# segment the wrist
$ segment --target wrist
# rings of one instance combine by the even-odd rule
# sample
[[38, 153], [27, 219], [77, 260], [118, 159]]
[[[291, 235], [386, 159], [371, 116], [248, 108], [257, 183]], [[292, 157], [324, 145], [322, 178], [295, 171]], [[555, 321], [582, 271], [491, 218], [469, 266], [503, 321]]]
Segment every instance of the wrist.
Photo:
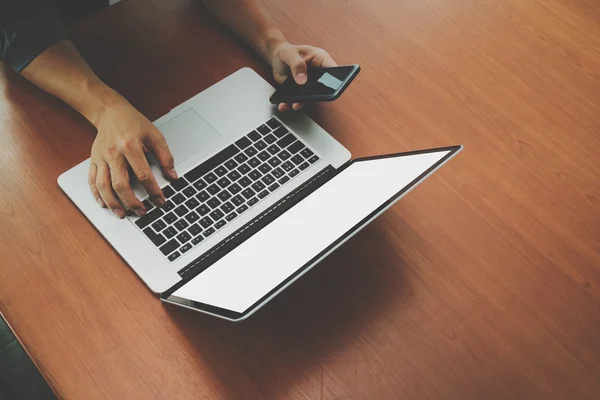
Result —
[[262, 41], [262, 45], [260, 46], [263, 57], [270, 65], [273, 65], [274, 58], [278, 50], [283, 46], [289, 44], [281, 32], [277, 30], [277, 32], [275, 32], [270, 35], [265, 35], [265, 37]]
[[97, 128], [99, 123], [107, 109], [123, 104], [127, 104], [127, 102], [118, 92], [101, 82], [87, 85], [84, 92], [84, 100], [78, 110], [89, 122]]

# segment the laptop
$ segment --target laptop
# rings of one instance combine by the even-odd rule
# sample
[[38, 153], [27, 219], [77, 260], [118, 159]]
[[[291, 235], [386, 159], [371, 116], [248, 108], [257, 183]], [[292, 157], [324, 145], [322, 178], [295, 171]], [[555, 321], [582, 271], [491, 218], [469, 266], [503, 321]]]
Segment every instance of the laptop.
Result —
[[89, 158], [58, 177], [58, 185], [143, 281], [162, 301], [234, 321], [247, 318], [374, 219], [456, 154], [462, 146], [455, 146], [370, 157], [351, 160], [351, 153], [304, 113], [280, 113], [268, 100], [275, 89], [250, 68], [243, 68], [178, 106], [153, 123], [164, 135], [175, 158], [179, 179], [170, 183], [163, 178], [156, 160], [149, 156], [151, 168], [166, 197], [166, 203], [162, 208], [153, 207], [139, 182], [132, 182], [134, 192], [148, 208], [146, 216], [118, 219], [108, 210], [98, 206], [87, 185]]

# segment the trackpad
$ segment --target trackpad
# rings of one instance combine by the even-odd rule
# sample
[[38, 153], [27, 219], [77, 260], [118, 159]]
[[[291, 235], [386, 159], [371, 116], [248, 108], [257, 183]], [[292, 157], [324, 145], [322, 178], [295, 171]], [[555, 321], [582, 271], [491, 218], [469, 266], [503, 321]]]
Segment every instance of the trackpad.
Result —
[[193, 109], [189, 109], [158, 127], [164, 135], [175, 160], [175, 165], [180, 164], [208, 147], [221, 138], [221, 135], [215, 130], [199, 115]]

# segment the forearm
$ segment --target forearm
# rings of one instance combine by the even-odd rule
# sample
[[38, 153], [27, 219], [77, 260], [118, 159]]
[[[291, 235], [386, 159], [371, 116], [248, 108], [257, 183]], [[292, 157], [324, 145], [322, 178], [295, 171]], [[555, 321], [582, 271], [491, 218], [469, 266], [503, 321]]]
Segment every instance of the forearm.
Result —
[[59, 98], [80, 113], [94, 125], [104, 110], [112, 104], [125, 101], [119, 94], [101, 81], [90, 68], [72, 43], [66, 39], [49, 47], [33, 60], [20, 74], [45, 91]]
[[263, 0], [204, 0], [204, 3], [207, 7], [220, 21], [237, 34], [256, 51], [268, 62], [272, 62], [272, 56], [275, 48], [279, 45], [286, 42], [286, 40], [282, 32], [274, 23], [265, 5]]

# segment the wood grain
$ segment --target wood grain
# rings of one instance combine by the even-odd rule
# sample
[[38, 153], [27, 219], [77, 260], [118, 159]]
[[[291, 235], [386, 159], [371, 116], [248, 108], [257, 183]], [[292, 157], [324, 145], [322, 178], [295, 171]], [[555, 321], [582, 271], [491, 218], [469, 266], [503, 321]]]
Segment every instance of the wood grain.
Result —
[[[59, 396], [66, 398], [356, 399], [600, 399], [600, 23], [600, 3], [586, 0], [535, 0], [307, 1], [271, 0], [270, 9], [290, 40], [328, 48], [339, 63], [361, 63], [362, 73], [340, 100], [311, 108], [310, 115], [357, 156], [456, 144], [466, 146], [459, 156], [248, 321], [234, 324], [164, 305], [154, 297], [61, 192], [56, 183], [58, 175], [88, 156], [94, 130], [70, 109], [6, 70], [0, 80], [0, 307]], [[250, 66], [267, 78], [270, 72], [260, 59], [191, 0], [129, 0], [78, 24], [72, 31], [73, 39], [98, 74], [152, 120], [240, 67]]]

